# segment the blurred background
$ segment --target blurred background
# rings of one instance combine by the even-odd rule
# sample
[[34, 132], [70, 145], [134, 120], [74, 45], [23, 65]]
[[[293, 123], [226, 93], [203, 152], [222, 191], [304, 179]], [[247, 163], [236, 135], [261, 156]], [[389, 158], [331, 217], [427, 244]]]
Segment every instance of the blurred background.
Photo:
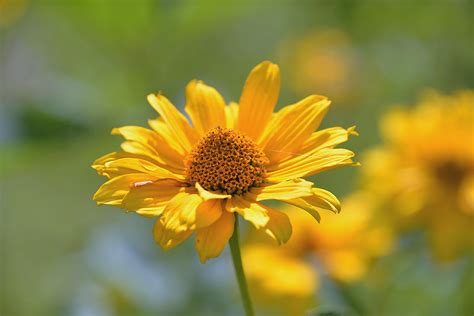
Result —
[[[394, 106], [402, 105], [408, 112], [429, 88], [446, 95], [474, 87], [474, 1], [269, 1], [269, 0], [212, 1], [171, 0], [108, 1], [108, 0], [54, 1], [0, 0], [0, 316], [27, 316], [27, 315], [113, 316], [113, 315], [242, 315], [236, 282], [227, 248], [222, 256], [201, 266], [191, 240], [166, 253], [153, 243], [152, 232], [153, 221], [109, 207], [98, 208], [90, 198], [103, 181], [90, 166], [97, 157], [117, 149], [121, 140], [109, 132], [115, 126], [146, 125], [146, 120], [156, 116], [144, 98], [148, 93], [161, 91], [182, 109], [184, 103], [184, 87], [191, 79], [200, 79], [217, 88], [228, 101], [238, 101], [245, 78], [254, 65], [267, 59], [281, 65], [282, 87], [278, 108], [314, 93], [325, 95], [334, 101], [322, 127], [356, 125], [360, 136], [352, 138], [346, 146], [356, 151], [363, 167], [328, 171], [313, 177], [318, 187], [326, 188], [342, 199], [342, 215], [324, 214], [322, 224], [314, 223], [315, 229], [327, 230], [331, 221], [344, 214], [345, 201], [370, 185], [371, 177], [365, 174], [364, 154], [387, 143], [379, 127], [382, 119]], [[281, 269], [278, 278], [315, 278], [306, 286], [306, 291], [286, 292], [303, 299], [302, 308], [275, 308], [276, 302], [298, 302], [293, 298], [274, 297], [269, 289], [253, 289], [262, 315], [472, 315], [474, 312], [473, 247], [444, 260], [437, 260], [423, 232], [431, 226], [417, 226], [407, 232], [383, 211], [395, 208], [385, 202], [371, 202], [367, 197], [353, 209], [372, 209], [382, 227], [390, 227], [386, 238], [375, 234], [360, 241], [389, 240], [383, 250], [370, 255], [364, 268], [351, 277], [354, 268], [359, 264], [357, 254], [324, 255], [330, 251], [311, 250], [316, 256], [296, 256], [295, 268]], [[460, 239], [471, 245], [474, 237], [471, 212], [463, 223], [469, 223]], [[467, 122], [466, 155], [472, 158], [473, 122]], [[244, 256], [252, 267], [267, 265], [254, 252]], [[363, 225], [352, 233], [358, 238], [369, 230]], [[331, 259], [345, 266], [334, 273]], [[472, 115], [472, 98], [465, 102]], [[372, 186], [385, 183], [379, 178]]]

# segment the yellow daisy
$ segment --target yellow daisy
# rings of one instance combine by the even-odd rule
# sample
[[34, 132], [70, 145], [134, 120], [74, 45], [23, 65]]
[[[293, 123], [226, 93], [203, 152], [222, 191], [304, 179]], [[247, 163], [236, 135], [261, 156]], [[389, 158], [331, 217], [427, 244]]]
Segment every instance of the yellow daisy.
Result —
[[158, 118], [149, 120], [150, 129], [136, 126], [126, 126], [113, 129], [112, 134], [121, 135], [125, 140], [121, 146], [121, 151], [108, 154], [95, 161], [92, 167], [110, 179], [100, 187], [93, 198], [98, 204], [114, 205], [147, 217], [159, 217], [154, 227], [154, 239], [164, 249], [171, 249], [196, 232], [196, 246], [201, 262], [219, 255], [232, 235], [237, 214], [268, 234], [280, 244], [287, 242], [292, 230], [288, 216], [263, 204], [267, 200], [278, 200], [297, 205], [319, 219], [318, 209], [340, 210], [338, 200], [329, 192], [313, 187], [313, 183], [302, 179], [325, 170], [352, 164], [353, 151], [333, 147], [345, 142], [351, 134], [355, 134], [354, 128], [345, 129], [337, 127], [316, 131], [329, 108], [330, 102], [325, 96], [313, 95], [274, 113], [280, 89], [280, 78], [279, 67], [266, 60], [255, 67], [248, 76], [239, 103], [226, 104], [222, 96], [213, 88], [193, 79], [187, 86], [185, 110], [192, 123], [162, 94], [148, 94], [148, 101], [159, 114]]
[[370, 152], [363, 171], [363, 179], [368, 190], [374, 193], [389, 217], [391, 215], [403, 230], [421, 228], [425, 230], [436, 258], [442, 260], [451, 260], [474, 250], [474, 238], [472, 238], [472, 229], [474, 221], [474, 91], [462, 91], [450, 96], [442, 95], [435, 92], [428, 93], [413, 109], [395, 108], [383, 117], [381, 126], [385, 143]]
[[[275, 252], [280, 257], [293, 261], [307, 262], [316, 259], [320, 263], [319, 267], [324, 268], [333, 279], [344, 282], [354, 282], [363, 278], [370, 269], [371, 264], [375, 259], [388, 253], [392, 248], [394, 235], [389, 223], [371, 203], [374, 199], [367, 193], [362, 191], [350, 195], [343, 200], [344, 212], [337, 216], [327, 216], [320, 225], [312, 225], [309, 215], [292, 206], [285, 206], [283, 209], [289, 217], [294, 230], [291, 240], [285, 245], [275, 249], [267, 236], [257, 232], [250, 232], [248, 240], [249, 246], [244, 247], [244, 260], [247, 247], [263, 249], [267, 252]], [[249, 278], [252, 272], [263, 277], [272, 273], [273, 268], [260, 269], [246, 265]], [[290, 283], [281, 282], [279, 286], [283, 289], [291, 290]]]
[[[319, 277], [317, 271], [310, 263], [293, 256], [288, 255], [284, 252], [277, 248], [264, 244], [250, 244], [243, 247], [242, 252], [246, 274], [249, 284], [250, 292], [261, 310], [261, 314], [282, 315], [306, 315], [307, 311], [316, 305], [316, 295], [319, 288]], [[261, 262], [271, 262], [271, 264], [262, 265]]]

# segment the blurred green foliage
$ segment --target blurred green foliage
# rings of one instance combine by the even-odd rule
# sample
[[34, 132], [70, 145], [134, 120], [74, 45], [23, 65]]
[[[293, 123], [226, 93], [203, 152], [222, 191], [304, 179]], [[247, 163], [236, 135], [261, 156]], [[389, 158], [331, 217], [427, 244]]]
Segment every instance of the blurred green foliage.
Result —
[[[349, 1], [268, 1], [162, 0], [6, 1], [24, 5], [2, 7], [1, 41], [0, 158], [0, 221], [0, 315], [239, 315], [241, 311], [228, 254], [203, 266], [199, 264], [191, 242], [166, 254], [154, 245], [151, 233], [153, 221], [126, 214], [117, 209], [96, 207], [90, 197], [102, 181], [89, 166], [95, 158], [117, 148], [119, 140], [108, 135], [112, 127], [124, 125], [145, 125], [147, 119], [156, 116], [146, 102], [146, 94], [160, 90], [179, 106], [183, 105], [185, 83], [194, 78], [202, 79], [222, 92], [227, 101], [237, 101], [247, 73], [258, 62], [268, 59], [280, 64], [282, 69], [282, 88], [279, 107], [305, 97], [294, 90], [290, 81], [291, 65], [282, 58], [281, 50], [292, 51], [287, 43], [313, 32], [336, 29], [346, 34], [356, 55], [358, 73], [349, 78], [360, 90], [352, 100], [329, 95], [335, 102], [323, 126], [349, 126], [357, 123], [361, 136], [351, 141], [351, 145], [358, 153], [378, 142], [377, 122], [381, 112], [394, 103], [411, 104], [423, 89], [433, 88], [446, 92], [474, 86], [473, 22], [474, 1]], [[363, 283], [348, 289], [375, 315], [472, 315], [472, 266], [462, 261], [444, 268], [431, 263], [421, 244], [409, 243], [408, 250], [402, 246], [399, 253], [382, 259]], [[349, 193], [357, 179], [357, 170], [349, 168], [317, 175], [316, 184], [339, 195]], [[323, 308], [344, 306], [333, 287], [326, 284], [320, 292], [323, 311], [319, 315], [338, 315], [340, 308]], [[124, 245], [114, 253], [114, 240]], [[327, 94], [315, 85], [313, 93]], [[146, 278], [155, 272], [164, 278]]]

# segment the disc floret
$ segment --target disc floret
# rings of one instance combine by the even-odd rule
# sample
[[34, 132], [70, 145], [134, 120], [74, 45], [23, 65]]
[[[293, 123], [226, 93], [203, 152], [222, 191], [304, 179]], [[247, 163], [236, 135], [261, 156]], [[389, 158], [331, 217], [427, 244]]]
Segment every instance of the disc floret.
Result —
[[239, 195], [248, 191], [251, 187], [255, 187], [265, 182], [266, 172], [265, 166], [270, 162], [263, 152], [252, 139], [234, 130], [220, 127], [216, 127], [208, 132], [195, 146], [189, 155], [186, 160], [186, 177], [188, 182], [194, 186], [197, 181], [205, 190], [215, 191], [235, 195]]

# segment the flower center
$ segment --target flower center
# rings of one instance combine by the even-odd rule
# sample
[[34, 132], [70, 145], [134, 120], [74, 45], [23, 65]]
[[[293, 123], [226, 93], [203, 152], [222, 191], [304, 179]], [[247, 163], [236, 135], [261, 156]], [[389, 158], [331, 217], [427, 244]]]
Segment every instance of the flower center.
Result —
[[194, 147], [186, 160], [186, 178], [193, 186], [197, 181], [205, 190], [218, 191], [229, 194], [241, 194], [246, 192], [252, 187], [260, 185], [265, 181], [266, 171], [265, 166], [270, 162], [265, 155], [258, 147], [252, 139], [234, 130], [220, 127], [216, 127], [208, 132]]

